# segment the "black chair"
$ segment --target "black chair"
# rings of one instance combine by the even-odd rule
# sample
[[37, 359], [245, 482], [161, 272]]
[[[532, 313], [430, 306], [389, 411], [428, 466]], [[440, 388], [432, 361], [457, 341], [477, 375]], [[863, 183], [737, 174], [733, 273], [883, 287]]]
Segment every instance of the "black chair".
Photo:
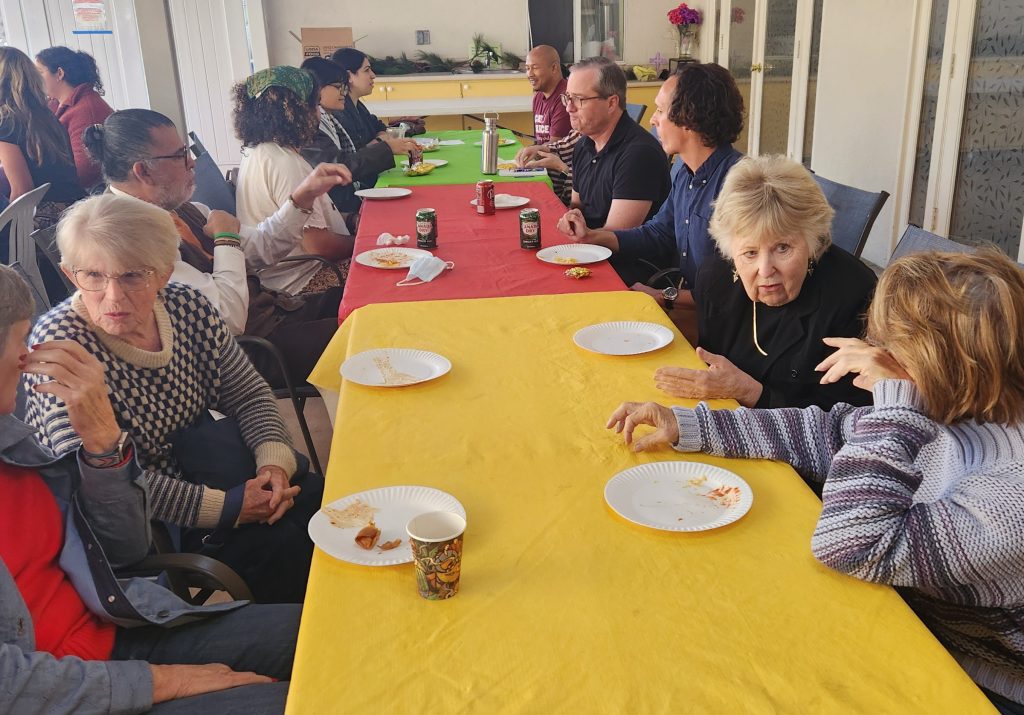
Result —
[[195, 186], [191, 201], [201, 203], [212, 209], [218, 209], [235, 215], [236, 209], [235, 194], [232, 185], [227, 182], [219, 167], [207, 151], [194, 132], [190, 132], [189, 136], [193, 143], [190, 149], [195, 157]]
[[178, 552], [167, 526], [163, 522], [153, 521], [151, 525], [153, 552], [139, 562], [116, 572], [119, 578], [141, 577], [146, 578], [161, 578], [166, 586], [180, 598], [193, 605], [203, 605], [215, 591], [226, 591], [232, 600], [253, 600], [252, 592], [242, 578], [229, 566], [212, 558], [199, 554]]
[[625, 109], [627, 115], [639, 124], [641, 121], [647, 109], [647, 105], [645, 104], [627, 103]]
[[889, 196], [888, 192], [882, 191], [875, 193], [866, 191], [832, 181], [813, 173], [815, 181], [819, 184], [829, 203], [835, 211], [831, 229], [833, 243], [856, 257], [860, 256], [874, 222]]

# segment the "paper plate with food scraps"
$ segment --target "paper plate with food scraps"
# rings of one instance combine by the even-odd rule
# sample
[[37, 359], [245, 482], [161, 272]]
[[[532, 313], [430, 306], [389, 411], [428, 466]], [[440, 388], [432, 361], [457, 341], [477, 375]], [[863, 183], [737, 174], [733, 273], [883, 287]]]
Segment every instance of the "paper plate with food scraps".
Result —
[[753, 495], [750, 486], [739, 476], [727, 470], [698, 462], [670, 461], [644, 464], [620, 472], [607, 482], [605, 489], [605, 500], [617, 514], [634, 523], [659, 530], [689, 532], [703, 531], [721, 527], [740, 519], [752, 507]]
[[[508, 146], [516, 143], [516, 141], [508, 138], [500, 137], [498, 144], [500, 146]], [[475, 146], [482, 146], [483, 141], [481, 140], [474, 143]]]
[[369, 250], [355, 256], [356, 263], [370, 267], [388, 270], [403, 269], [408, 268], [416, 258], [434, 255], [423, 249], [403, 247], [383, 247]]
[[432, 380], [447, 374], [451, 369], [451, 362], [442, 355], [424, 350], [400, 348], [380, 348], [360, 352], [346, 359], [340, 367], [340, 373], [345, 380], [369, 387], [402, 387]]
[[371, 566], [388, 566], [412, 562], [412, 556], [405, 525], [414, 517], [427, 512], [440, 511], [455, 512], [465, 519], [466, 513], [462, 504], [452, 495], [434, 488], [419, 486], [392, 486], [369, 490], [344, 497], [324, 506], [310, 519], [307, 532], [317, 547], [334, 558], [356, 564]]
[[612, 251], [606, 247], [592, 244], [566, 244], [551, 246], [540, 250], [536, 255], [539, 260], [547, 263], [561, 265], [571, 265], [596, 263], [607, 259], [612, 255]]

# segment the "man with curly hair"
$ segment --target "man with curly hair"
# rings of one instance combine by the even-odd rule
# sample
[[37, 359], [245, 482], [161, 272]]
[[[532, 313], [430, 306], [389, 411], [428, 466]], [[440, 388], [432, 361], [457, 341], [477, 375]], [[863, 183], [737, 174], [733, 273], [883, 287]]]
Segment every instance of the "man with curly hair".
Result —
[[637, 228], [610, 231], [589, 229], [583, 222], [567, 222], [563, 230], [573, 240], [607, 246], [622, 259], [643, 259], [659, 266], [678, 265], [682, 276], [678, 291], [671, 288], [667, 294], [638, 283], [632, 286], [634, 290], [643, 290], [664, 301], [666, 309], [694, 305], [688, 289], [693, 286], [700, 264], [716, 250], [708, 232], [713, 204], [729, 171], [743, 156], [731, 146], [743, 128], [744, 104], [735, 81], [726, 69], [716, 64], [687, 63], [680, 66], [674, 75], [664, 82], [655, 100], [656, 108], [651, 120], [666, 154], [677, 154], [682, 164], [674, 179], [669, 197], [655, 216]]

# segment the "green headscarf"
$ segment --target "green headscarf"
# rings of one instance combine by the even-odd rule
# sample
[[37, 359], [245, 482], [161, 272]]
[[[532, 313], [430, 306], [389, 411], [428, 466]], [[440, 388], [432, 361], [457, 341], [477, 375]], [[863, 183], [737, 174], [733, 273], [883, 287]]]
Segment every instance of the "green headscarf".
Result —
[[257, 99], [270, 87], [281, 87], [291, 90], [303, 100], [307, 100], [311, 97], [314, 87], [314, 81], [310, 72], [291, 66], [277, 66], [262, 70], [250, 76], [245, 82], [246, 94], [253, 99]]

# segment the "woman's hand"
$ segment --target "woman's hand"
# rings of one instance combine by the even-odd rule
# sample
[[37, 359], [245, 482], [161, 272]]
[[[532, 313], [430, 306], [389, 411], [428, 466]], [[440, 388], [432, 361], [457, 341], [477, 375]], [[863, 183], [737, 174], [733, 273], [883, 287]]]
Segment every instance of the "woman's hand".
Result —
[[816, 371], [825, 372], [819, 384], [828, 384], [835, 383], [849, 373], [856, 373], [852, 384], [869, 392], [879, 379], [899, 379], [912, 380], [912, 378], [890, 353], [856, 338], [824, 338], [823, 343], [838, 349], [815, 367]]
[[530, 161], [536, 158], [540, 153], [547, 148], [543, 145], [532, 145], [521, 148], [514, 159], [518, 167], [523, 168]]
[[588, 237], [588, 228], [584, 217], [579, 209], [570, 209], [559, 220], [557, 224], [557, 229], [564, 234], [573, 240], [579, 242], [585, 242]]
[[353, 179], [350, 169], [346, 165], [337, 163], [321, 163], [309, 174], [302, 181], [292, 193], [291, 198], [300, 209], [311, 210], [315, 199], [327, 192], [335, 186], [352, 184]]
[[[625, 402], [614, 411], [605, 427], [609, 429], [614, 428], [617, 433], [622, 433], [626, 444], [633, 444], [633, 450], [638, 452], [660, 447], [674, 445], [679, 439], [678, 423], [674, 413], [668, 408], [653, 402], [640, 403], [634, 402]], [[638, 439], [634, 443], [633, 436], [634, 430], [639, 425], [648, 425], [656, 428], [654, 432]]]
[[544, 152], [538, 152], [536, 157], [526, 162], [523, 166], [530, 169], [537, 168], [542, 168], [568, 174], [569, 168], [556, 154]]
[[409, 152], [419, 150], [419, 144], [412, 139], [403, 138], [399, 139], [385, 135], [380, 137], [388, 144], [394, 154], [409, 154]]
[[275, 488], [272, 482], [272, 473], [265, 466], [255, 478], [248, 480], [245, 484], [242, 507], [238, 519], [238, 525], [255, 522], [273, 524], [293, 505], [295, 496], [299, 493], [301, 487], [295, 486], [282, 487], [278, 483], [277, 506], [272, 507], [271, 503], [275, 496]]
[[757, 380], [741, 370], [725, 357], [711, 353], [698, 346], [696, 355], [708, 365], [709, 370], [697, 370], [682, 368], [666, 367], [657, 369], [654, 377], [655, 385], [660, 389], [673, 396], [697, 399], [734, 399], [744, 406], [749, 407], [755, 406], [764, 388]]
[[78, 435], [85, 451], [97, 454], [106, 453], [115, 447], [120, 437], [121, 431], [113, 412], [104, 375], [106, 370], [99, 360], [78, 343], [71, 340], [58, 340], [35, 345], [27, 357], [23, 372], [48, 377], [51, 381], [38, 383], [33, 388], [36, 392], [53, 394], [65, 404], [71, 426]]
[[155, 704], [171, 700], [224, 690], [245, 685], [275, 682], [272, 678], [251, 672], [238, 672], [222, 664], [192, 665], [151, 665], [153, 688], [152, 702]]

